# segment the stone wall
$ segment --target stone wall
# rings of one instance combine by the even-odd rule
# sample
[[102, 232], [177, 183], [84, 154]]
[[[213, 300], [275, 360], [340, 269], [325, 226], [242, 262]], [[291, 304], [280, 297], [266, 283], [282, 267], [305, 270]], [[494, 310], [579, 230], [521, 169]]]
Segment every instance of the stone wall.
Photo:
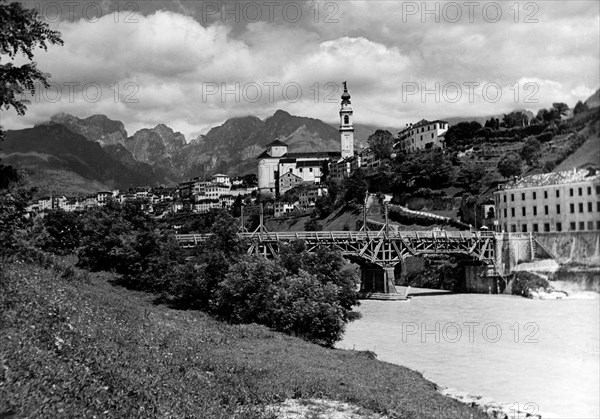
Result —
[[583, 231], [579, 232], [567, 232], [537, 233], [535, 237], [537, 243], [547, 251], [554, 258], [560, 263], [573, 262], [589, 265], [596, 266], [600, 265], [600, 232], [596, 231]]
[[523, 262], [527, 262], [533, 260], [535, 253], [535, 242], [532, 235], [528, 233], [495, 233], [496, 241], [496, 265], [501, 275], [507, 275], [511, 273], [516, 265]]

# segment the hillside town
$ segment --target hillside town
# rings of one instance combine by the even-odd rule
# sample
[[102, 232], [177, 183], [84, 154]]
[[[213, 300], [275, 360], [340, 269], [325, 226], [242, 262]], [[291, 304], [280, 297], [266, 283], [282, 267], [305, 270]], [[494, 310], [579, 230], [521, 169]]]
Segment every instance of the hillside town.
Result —
[[[290, 152], [288, 145], [280, 138], [267, 144], [264, 152], [257, 156], [257, 176], [250, 175], [231, 179], [228, 175], [219, 173], [206, 177], [195, 177], [184, 181], [173, 187], [159, 187], [137, 188], [122, 192], [118, 190], [102, 191], [83, 197], [50, 196], [42, 197], [26, 208], [31, 215], [49, 210], [60, 209], [68, 212], [81, 211], [98, 206], [104, 206], [110, 200], [120, 203], [137, 200], [146, 212], [160, 218], [168, 214], [187, 213], [204, 214], [216, 209], [231, 209], [237, 199], [239, 205], [253, 205], [260, 196], [276, 219], [294, 214], [305, 214], [313, 209], [318, 200], [328, 195], [328, 181], [340, 185], [358, 170], [372, 172], [382, 165], [384, 158], [368, 146], [357, 150], [354, 139], [353, 112], [347, 84], [345, 81], [339, 114], [340, 151], [318, 152]], [[587, 164], [566, 171], [517, 176], [483, 192], [478, 206], [472, 210], [475, 216], [471, 221], [474, 228], [485, 228], [500, 232], [551, 232], [600, 231], [600, 173], [598, 165]], [[414, 124], [410, 124], [392, 136], [390, 158], [426, 150], [439, 150], [443, 153], [446, 148], [446, 135], [450, 127], [448, 121], [423, 119]], [[484, 160], [498, 162], [503, 153], [514, 151], [507, 147], [476, 151], [471, 147], [458, 155], [481, 164]], [[552, 151], [564, 148], [566, 139], [554, 138], [549, 143]], [[439, 216], [420, 211], [420, 216], [434, 218]], [[485, 172], [496, 168], [488, 164]], [[292, 190], [298, 193], [287, 194]]]

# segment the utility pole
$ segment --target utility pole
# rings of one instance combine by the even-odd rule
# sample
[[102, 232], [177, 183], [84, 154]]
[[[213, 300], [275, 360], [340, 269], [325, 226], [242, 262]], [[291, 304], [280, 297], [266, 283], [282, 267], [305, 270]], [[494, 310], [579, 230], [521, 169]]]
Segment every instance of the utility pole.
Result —
[[365, 198], [363, 205], [363, 225], [361, 229], [361, 230], [368, 231], [367, 222], [367, 203], [369, 194], [366, 191]]
[[385, 216], [385, 237], [388, 238], [389, 236], [389, 221], [388, 214], [389, 204], [387, 203], [384, 204]]

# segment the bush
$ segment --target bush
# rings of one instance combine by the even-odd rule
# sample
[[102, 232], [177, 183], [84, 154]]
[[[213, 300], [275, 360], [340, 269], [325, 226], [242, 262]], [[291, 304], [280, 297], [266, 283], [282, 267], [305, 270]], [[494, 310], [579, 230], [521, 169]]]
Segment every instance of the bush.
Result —
[[528, 297], [531, 290], [535, 290], [541, 288], [545, 289], [549, 287], [549, 284], [547, 280], [535, 274], [529, 272], [523, 271], [519, 271], [514, 274], [514, 278], [512, 282], [512, 295], [518, 295]]
[[312, 342], [331, 348], [342, 336], [345, 328], [344, 311], [339, 296], [339, 288], [333, 283], [323, 284], [314, 276], [304, 271], [300, 271], [299, 275], [292, 275], [281, 282], [274, 297], [273, 308], [270, 313], [272, 322], [270, 325], [276, 330], [301, 337]]
[[346, 264], [339, 253], [323, 249], [313, 253], [308, 252], [303, 242], [299, 242], [282, 247], [280, 257], [275, 261], [247, 256], [241, 258], [230, 266], [224, 279], [214, 286], [213, 296], [208, 303], [210, 311], [216, 314], [222, 319], [235, 323], [260, 323], [286, 333], [298, 336], [317, 344], [331, 346], [341, 338], [346, 323], [359, 317], [358, 313], [351, 311], [358, 303], [354, 274], [343, 266]]
[[71, 253], [79, 246], [81, 238], [83, 224], [77, 215], [73, 213], [60, 210], [52, 210], [46, 214], [41, 223], [40, 229], [37, 233], [36, 244], [43, 250], [61, 255], [65, 255]]
[[264, 258], [258, 258], [247, 255], [231, 267], [224, 280], [218, 284], [215, 298], [213, 304], [213, 311], [223, 318], [235, 323], [256, 323], [272, 325], [271, 315], [274, 308], [274, 297], [277, 292], [276, 285], [282, 281], [286, 274], [286, 270], [274, 262]]

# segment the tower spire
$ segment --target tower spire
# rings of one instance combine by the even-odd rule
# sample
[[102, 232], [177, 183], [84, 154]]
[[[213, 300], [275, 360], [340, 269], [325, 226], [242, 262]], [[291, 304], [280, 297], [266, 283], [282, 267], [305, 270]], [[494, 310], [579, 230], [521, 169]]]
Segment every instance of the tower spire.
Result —
[[340, 128], [339, 128], [341, 143], [341, 158], [354, 157], [354, 137], [353, 139], [354, 130], [352, 120], [353, 111], [351, 107], [350, 94], [348, 93], [347, 82], [343, 82], [344, 91], [341, 97], [341, 107], [339, 112], [340, 116]]

